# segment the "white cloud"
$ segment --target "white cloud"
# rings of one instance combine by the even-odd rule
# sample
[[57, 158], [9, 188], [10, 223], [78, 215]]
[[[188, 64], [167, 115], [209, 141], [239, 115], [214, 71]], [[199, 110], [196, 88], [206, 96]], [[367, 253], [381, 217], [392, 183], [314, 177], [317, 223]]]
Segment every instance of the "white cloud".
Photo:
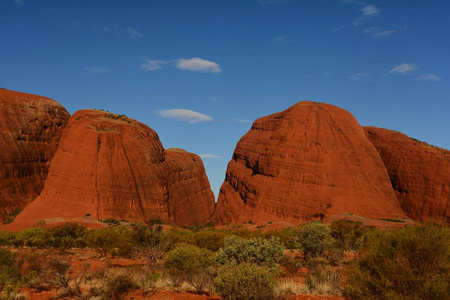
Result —
[[13, 0], [15, 4], [20, 5], [24, 5], [24, 1], [22, 0]]
[[377, 26], [373, 26], [369, 28], [363, 30], [364, 33], [370, 34], [378, 32], [383, 28]]
[[392, 73], [407, 74], [417, 70], [416, 64], [414, 63], [402, 63], [404, 64], [397, 65], [389, 72], [390, 74]]
[[166, 63], [164, 60], [154, 60], [146, 59], [144, 64], [141, 65], [141, 69], [145, 71], [151, 71], [158, 70], [162, 69], [162, 65]]
[[108, 72], [108, 69], [106, 67], [102, 66], [89, 66], [84, 69], [87, 72], [97, 74], [104, 74]]
[[289, 36], [287, 35], [282, 35], [275, 38], [276, 41], [282, 41], [287, 40], [285, 39]]
[[374, 5], [368, 5], [361, 9], [363, 16], [372, 16], [376, 15], [380, 13], [379, 9]]
[[194, 71], [214, 73], [218, 73], [222, 72], [222, 70], [218, 64], [214, 62], [196, 57], [190, 59], [186, 59], [182, 58], [178, 59], [177, 58], [176, 67], [183, 70], [191, 71]]
[[368, 76], [370, 74], [363, 72], [359, 73], [356, 73], [350, 76], [349, 78], [352, 80], [359, 80], [364, 78]]
[[170, 109], [168, 110], [161, 110], [155, 111], [155, 113], [164, 118], [174, 119], [177, 120], [184, 121], [190, 123], [194, 123], [212, 121], [213, 119], [212, 117], [204, 114], [187, 109]]
[[248, 119], [234, 119], [235, 122], [244, 123], [252, 123], [252, 121]]
[[378, 32], [372, 35], [373, 38], [382, 38], [387, 37], [396, 32], [396, 30], [384, 30], [386, 31]]
[[374, 5], [366, 5], [360, 10], [362, 14], [359, 18], [354, 21], [353, 24], [355, 26], [359, 26], [365, 22], [366, 21], [379, 14], [380, 12], [380, 10]]
[[135, 29], [130, 27], [125, 30], [129, 33], [130, 37], [136, 40], [138, 40], [138, 39], [143, 37], [143, 34]]
[[438, 76], [434, 74], [426, 73], [424, 75], [419, 78], [418, 79], [418, 80], [431, 81], [437, 81], [441, 80], [441, 77]]
[[222, 157], [212, 154], [200, 154], [199, 156], [203, 159], [218, 159]]

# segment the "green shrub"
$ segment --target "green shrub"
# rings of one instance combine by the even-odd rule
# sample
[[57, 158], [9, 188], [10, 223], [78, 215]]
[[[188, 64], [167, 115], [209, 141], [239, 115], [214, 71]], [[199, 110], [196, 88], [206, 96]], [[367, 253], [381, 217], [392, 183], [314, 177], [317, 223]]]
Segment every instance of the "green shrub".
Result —
[[91, 248], [95, 249], [98, 252], [104, 257], [106, 257], [108, 253], [113, 253], [115, 248], [119, 246], [120, 235], [114, 228], [110, 227], [106, 227], [99, 230], [94, 230], [89, 233], [87, 239], [87, 245]]
[[318, 222], [311, 222], [303, 225], [300, 230], [299, 242], [304, 254], [305, 259], [308, 259], [310, 257], [314, 258], [322, 254], [330, 246], [332, 242], [331, 235], [331, 230], [328, 226]]
[[88, 233], [88, 229], [85, 226], [78, 223], [72, 223], [65, 223], [54, 227], [47, 230], [45, 235], [46, 239], [46, 243], [50, 246], [56, 248], [69, 249], [75, 247], [80, 248], [84, 248], [86, 245], [86, 238]]
[[177, 275], [181, 275], [185, 277], [189, 284], [190, 284], [200, 292], [203, 292], [210, 284], [211, 278], [214, 270], [212, 268], [215, 263], [215, 256], [213, 252], [207, 249], [200, 248], [194, 245], [184, 244], [179, 244], [174, 249], [167, 253], [164, 261], [165, 263], [165, 267], [172, 271]]
[[243, 263], [239, 265], [225, 265], [220, 268], [214, 282], [215, 290], [219, 296], [227, 300], [261, 300], [274, 299], [274, 289], [276, 282], [274, 274], [267, 268], [258, 266], [254, 264]]
[[417, 226], [382, 232], [378, 231], [371, 234], [367, 242], [359, 252], [348, 279], [348, 285], [343, 294], [349, 299], [447, 299], [450, 294], [450, 229], [446, 227], [440, 227], [432, 225], [415, 225]]
[[6, 286], [4, 285], [15, 284], [19, 280], [20, 276], [19, 269], [17, 265], [17, 257], [18, 257], [17, 253], [13, 253], [8, 250], [0, 248], [0, 286]]
[[139, 287], [129, 274], [122, 272], [116, 272], [112, 269], [104, 275], [106, 276], [103, 278], [104, 284], [103, 289], [101, 295], [101, 299], [108, 300], [119, 300], [124, 299], [124, 296], [129, 293], [132, 289], [139, 288]]
[[326, 295], [338, 295], [341, 290], [341, 275], [339, 271], [334, 269], [329, 266], [320, 266], [310, 271], [306, 280], [306, 283], [309, 293], [315, 294]]
[[349, 220], [342, 219], [332, 223], [330, 227], [331, 229], [331, 235], [335, 241], [335, 245], [336, 247], [345, 251], [355, 251], [359, 249], [363, 244], [370, 229], [369, 227], [365, 226], [360, 222], [357, 222]]
[[102, 222], [107, 224], [110, 225], [120, 225], [120, 221], [116, 219], [112, 218], [108, 218], [104, 220], [102, 220]]
[[46, 230], [39, 227], [32, 227], [34, 228], [25, 229], [15, 234], [12, 240], [8, 243], [19, 249], [21, 249], [26, 246], [29, 247], [44, 247], [46, 244]]
[[201, 248], [205, 248], [210, 250], [213, 251], [217, 251], [224, 246], [224, 241], [225, 237], [229, 236], [228, 232], [216, 230], [207, 230], [205, 231], [200, 231], [196, 232], [193, 236], [193, 238], [197, 246]]
[[278, 270], [278, 264], [283, 255], [284, 248], [278, 239], [272, 237], [269, 241], [261, 238], [257, 238], [243, 239], [235, 236], [225, 237], [224, 247], [217, 252], [217, 261], [221, 264], [228, 264], [237, 265], [243, 263], [252, 263], [260, 266], [264, 266]]
[[162, 259], [164, 254], [168, 249], [171, 244], [171, 239], [166, 236], [162, 230], [162, 226], [148, 226], [138, 223], [133, 224], [134, 241], [138, 250], [140, 251], [147, 261], [150, 267], [154, 268], [158, 266], [159, 262], [163, 260]]

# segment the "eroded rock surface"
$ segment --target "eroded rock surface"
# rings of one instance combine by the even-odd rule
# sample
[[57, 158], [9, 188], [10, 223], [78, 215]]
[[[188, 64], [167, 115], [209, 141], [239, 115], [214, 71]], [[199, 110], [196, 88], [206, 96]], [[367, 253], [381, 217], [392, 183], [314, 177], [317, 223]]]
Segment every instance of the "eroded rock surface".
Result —
[[450, 222], [450, 151], [441, 148], [435, 147], [423, 142], [413, 139], [402, 133], [395, 131], [374, 127], [365, 127], [364, 129], [368, 138], [374, 145], [377, 149], [388, 171], [392, 184], [403, 210], [411, 219], [419, 221], [425, 221], [429, 219], [433, 219], [437, 221]]
[[37, 197], [42, 190], [46, 179], [51, 161], [56, 151], [64, 128], [70, 116], [64, 107], [54, 100], [41, 96], [0, 89], [0, 218], [7, 220], [10, 214], [23, 207]]
[[297, 223], [321, 219], [325, 221], [348, 217], [354, 215], [361, 219], [365, 218], [375, 220], [386, 218], [392, 219], [405, 217], [393, 190], [385, 167], [376, 149], [367, 139], [361, 126], [349, 112], [331, 105], [312, 102], [301, 102], [284, 111], [260, 118], [254, 122], [250, 131], [241, 138], [229, 163], [225, 180], [221, 188], [213, 221], [214, 224], [239, 223], [251, 221], [258, 223], [281, 220]]
[[164, 221], [187, 226], [204, 224], [214, 210], [214, 197], [209, 185], [201, 159], [197, 155], [183, 151], [164, 150], [155, 131], [141, 123], [126, 117], [98, 110], [82, 110], [75, 113], [71, 118], [52, 163], [47, 181], [41, 195], [20, 213], [14, 222], [28, 222], [41, 219], [63, 218], [67, 220], [75, 219], [87, 215], [97, 219], [104, 219], [108, 218], [145, 221], [153, 219], [160, 219]]

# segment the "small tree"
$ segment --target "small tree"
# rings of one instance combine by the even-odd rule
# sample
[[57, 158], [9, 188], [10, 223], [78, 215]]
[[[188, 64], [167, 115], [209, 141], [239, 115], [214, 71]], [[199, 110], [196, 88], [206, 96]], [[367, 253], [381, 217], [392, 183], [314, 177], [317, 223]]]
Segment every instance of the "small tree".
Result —
[[88, 246], [94, 249], [100, 253], [104, 257], [106, 257], [108, 253], [112, 253], [115, 248], [119, 246], [119, 243], [121, 239], [120, 235], [114, 228], [110, 227], [106, 227], [99, 230], [95, 230], [90, 232], [87, 238], [87, 242]]
[[154, 268], [157, 267], [159, 262], [162, 261], [164, 253], [167, 251], [171, 243], [171, 240], [165, 237], [162, 230], [162, 226], [158, 225], [156, 226], [150, 225], [146, 226], [138, 223], [134, 225], [136, 246], [146, 259], [150, 267]]
[[302, 226], [300, 232], [300, 239], [299, 243], [303, 251], [305, 260], [310, 257], [314, 258], [320, 255], [330, 246], [332, 242], [331, 235], [331, 229], [327, 226], [321, 223], [317, 222], [312, 222]]

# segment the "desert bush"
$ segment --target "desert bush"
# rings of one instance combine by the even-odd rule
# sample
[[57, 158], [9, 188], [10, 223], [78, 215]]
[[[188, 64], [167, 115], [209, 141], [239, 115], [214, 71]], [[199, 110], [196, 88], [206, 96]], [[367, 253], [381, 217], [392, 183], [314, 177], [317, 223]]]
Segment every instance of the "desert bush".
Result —
[[184, 244], [195, 244], [193, 237], [194, 234], [189, 230], [184, 229], [172, 228], [171, 229], [165, 232], [164, 235], [164, 239], [168, 241], [168, 250], [170, 250], [174, 248], [179, 244], [183, 243]]
[[274, 289], [276, 282], [273, 272], [267, 268], [258, 266], [254, 264], [243, 263], [238, 265], [225, 265], [220, 268], [217, 275], [214, 279], [215, 292], [224, 299], [229, 300], [262, 300], [273, 299]]
[[313, 258], [318, 256], [322, 254], [330, 246], [332, 242], [331, 235], [331, 230], [328, 226], [318, 222], [311, 222], [303, 225], [300, 230], [299, 235], [299, 243], [303, 251], [305, 260], [311, 257]]
[[3, 246], [10, 245], [12, 240], [15, 238], [15, 233], [13, 232], [2, 230], [0, 230], [0, 246]]
[[197, 246], [201, 248], [205, 248], [215, 252], [216, 251], [217, 251], [224, 246], [224, 238], [230, 235], [227, 232], [219, 230], [203, 230], [205, 231], [200, 231], [196, 232], [193, 236], [193, 238]]
[[302, 266], [302, 263], [298, 261], [293, 257], [290, 255], [283, 255], [283, 256], [280, 261], [281, 266], [283, 266], [285, 270], [287, 275], [291, 277], [294, 277], [298, 271]]
[[365, 244], [361, 249], [350, 273], [347, 286], [344, 291], [344, 295], [349, 299], [447, 299], [450, 294], [450, 229], [446, 227], [440, 227], [428, 224], [409, 227], [385, 232], [378, 231], [371, 234]]
[[153, 271], [147, 272], [149, 271], [141, 267], [140, 268], [136, 268], [132, 269], [133, 273], [135, 274], [134, 278], [137, 283], [142, 291], [142, 295], [143, 299], [146, 299], [146, 296], [150, 294], [151, 296], [156, 290], [156, 285], [158, 281], [162, 278], [162, 273], [157, 271]]
[[17, 253], [13, 253], [8, 250], [0, 248], [0, 285], [2, 288], [6, 285], [10, 285], [15, 283], [19, 280], [20, 276], [19, 272], [19, 268], [17, 265], [17, 257], [18, 257]]
[[345, 251], [357, 251], [363, 244], [370, 229], [369, 227], [365, 226], [361, 222], [357, 222], [349, 220], [342, 219], [332, 223], [330, 227], [331, 229], [331, 235], [335, 242], [335, 247], [336, 247]]
[[184, 244], [180, 244], [169, 252], [167, 254], [164, 261], [167, 269], [177, 271], [186, 278], [186, 281], [194, 287], [197, 291], [202, 292], [210, 285], [212, 276], [214, 272], [215, 256], [213, 252], [207, 249], [200, 248], [194, 245]]
[[150, 267], [155, 268], [162, 261], [164, 253], [168, 250], [171, 243], [171, 239], [166, 236], [162, 230], [162, 226], [154, 226], [150, 225], [146, 226], [139, 223], [135, 223], [137, 224], [133, 224], [134, 235], [134, 239], [137, 248], [142, 254], [145, 258]]
[[127, 256], [131, 255], [134, 249], [133, 236], [131, 231], [126, 228], [122, 227], [106, 227], [99, 230], [90, 231], [87, 237], [87, 245], [92, 248], [99, 252], [103, 257], [106, 257], [108, 253], [112, 255], [116, 255]]
[[46, 230], [45, 238], [46, 244], [50, 246], [55, 248], [68, 249], [75, 247], [80, 248], [84, 248], [86, 245], [86, 237], [88, 233], [88, 229], [83, 225], [76, 223], [63, 223], [65, 224], [58, 225], [50, 229]]
[[70, 263], [67, 261], [62, 260], [55, 258], [54, 258], [49, 261], [49, 266], [52, 271], [53, 271], [54, 281], [55, 284], [66, 288], [69, 286], [69, 283], [73, 274]]
[[224, 246], [217, 253], [217, 261], [221, 264], [228, 264], [237, 265], [243, 263], [251, 263], [271, 268], [276, 271], [279, 266], [278, 264], [283, 255], [284, 248], [277, 238], [272, 238], [268, 240], [260, 238], [255, 238], [245, 239], [233, 236], [225, 237]]
[[27, 229], [25, 229], [15, 234], [13, 238], [9, 244], [15, 247], [20, 250], [25, 247], [44, 247], [46, 243], [45, 241], [46, 231], [45, 229], [38, 227], [34, 227]]
[[119, 300], [124, 299], [124, 296], [131, 290], [139, 287], [133, 279], [131, 275], [125, 270], [110, 269], [104, 274], [103, 281], [103, 287], [100, 295], [101, 299], [108, 300]]
[[334, 269], [329, 266], [320, 266], [310, 271], [307, 278], [306, 283], [309, 293], [315, 294], [326, 295], [339, 295], [341, 288], [341, 275], [339, 271]]

